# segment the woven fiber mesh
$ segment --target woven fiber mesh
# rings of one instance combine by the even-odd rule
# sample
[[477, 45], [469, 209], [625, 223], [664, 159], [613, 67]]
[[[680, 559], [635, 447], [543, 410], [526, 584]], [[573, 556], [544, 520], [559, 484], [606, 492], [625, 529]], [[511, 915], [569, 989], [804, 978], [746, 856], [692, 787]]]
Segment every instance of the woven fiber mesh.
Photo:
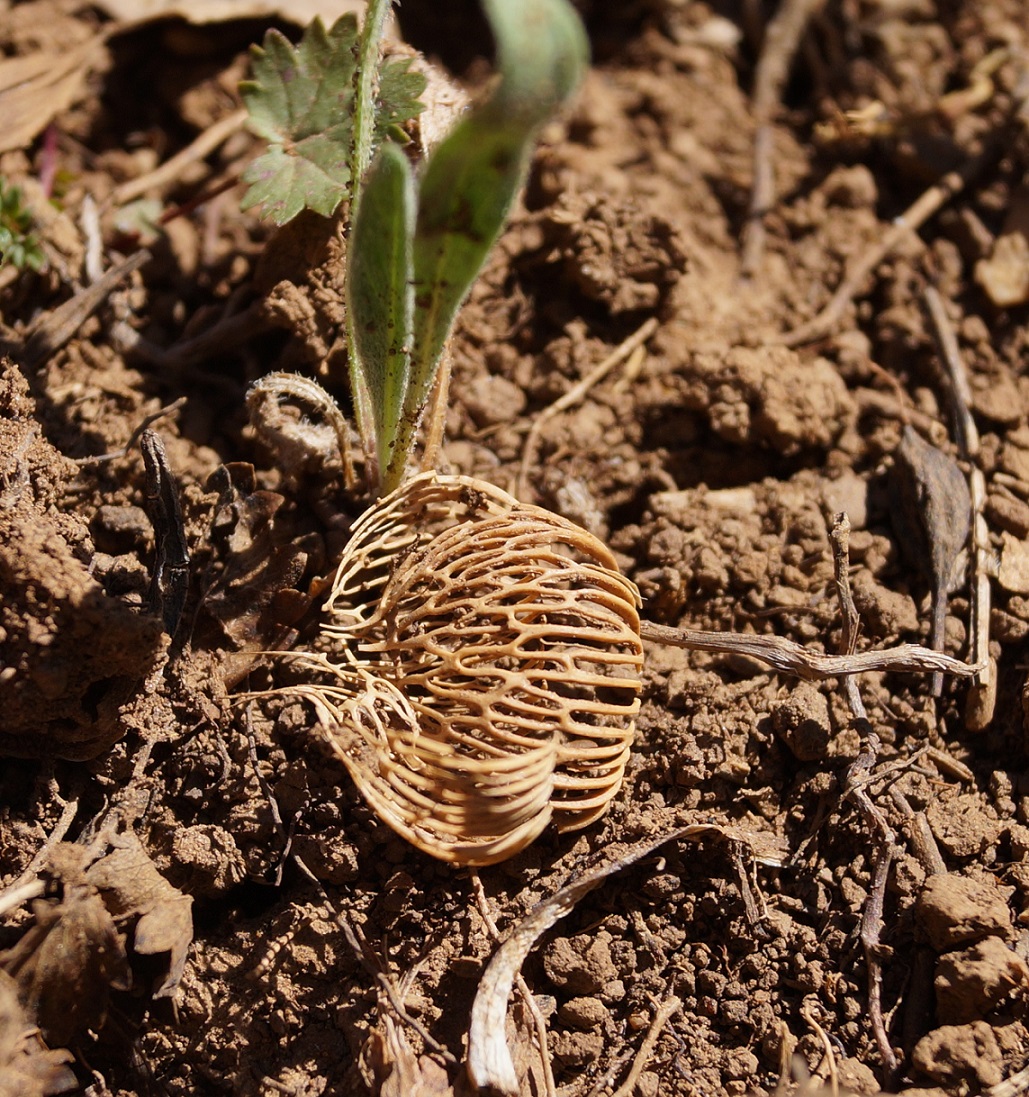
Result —
[[422, 850], [450, 862], [485, 865], [509, 857], [533, 841], [552, 818], [560, 829], [580, 828], [598, 819], [621, 784], [633, 737], [642, 663], [637, 592], [602, 542], [572, 523], [478, 480], [430, 473], [414, 478], [370, 509], [355, 526], [327, 605], [324, 630], [339, 646], [331, 661], [339, 684], [318, 698], [320, 724], [366, 799], [387, 823]]

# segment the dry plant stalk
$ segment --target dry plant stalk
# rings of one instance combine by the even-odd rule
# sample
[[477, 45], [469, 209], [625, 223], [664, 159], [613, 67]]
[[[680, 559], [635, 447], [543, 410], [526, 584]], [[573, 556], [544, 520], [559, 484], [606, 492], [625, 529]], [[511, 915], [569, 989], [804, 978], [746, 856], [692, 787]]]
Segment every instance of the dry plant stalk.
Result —
[[621, 783], [633, 738], [643, 658], [637, 588], [619, 573], [612, 553], [596, 538], [567, 520], [517, 499], [482, 480], [429, 472], [413, 478], [370, 508], [356, 523], [333, 583], [322, 631], [331, 653], [292, 655], [323, 678], [290, 689], [315, 704], [321, 730], [376, 813], [418, 849], [449, 862], [483, 866], [510, 857], [534, 840], [552, 818], [561, 831], [587, 826], [602, 815]]

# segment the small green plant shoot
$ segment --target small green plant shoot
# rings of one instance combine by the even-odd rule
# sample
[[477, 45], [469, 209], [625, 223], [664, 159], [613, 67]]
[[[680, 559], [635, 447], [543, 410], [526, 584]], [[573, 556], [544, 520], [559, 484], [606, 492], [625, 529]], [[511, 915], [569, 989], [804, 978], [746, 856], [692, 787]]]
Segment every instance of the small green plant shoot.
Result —
[[306, 207], [330, 216], [345, 196], [352, 202], [346, 285], [346, 336], [352, 397], [369, 485], [377, 495], [393, 491], [407, 475], [418, 430], [432, 394], [436, 437], [446, 404], [448, 372], [439, 368], [456, 313], [500, 231], [525, 176], [537, 130], [574, 91], [587, 68], [587, 42], [582, 26], [568, 0], [482, 0], [494, 34], [500, 80], [487, 99], [470, 109], [416, 171], [394, 135], [423, 108], [417, 98], [425, 89], [425, 78], [409, 70], [409, 60], [380, 63], [382, 29], [391, 0], [370, 0], [360, 34], [354, 16], [344, 16], [328, 31], [316, 20], [296, 48], [274, 30], [254, 50], [253, 79], [240, 85], [254, 129], [269, 140], [269, 150], [247, 169], [244, 208], [261, 203], [264, 216], [282, 225]]
[[[350, 193], [357, 124], [361, 121], [355, 102], [362, 40], [354, 13], [343, 15], [328, 31], [317, 17], [295, 47], [277, 30], [268, 31], [261, 46], [252, 46], [252, 78], [239, 85], [253, 131], [268, 141], [268, 150], [245, 169], [243, 181], [250, 184], [242, 203], [243, 210], [260, 204], [262, 216], [281, 226], [307, 208], [329, 217]], [[370, 69], [378, 84], [371, 110], [371, 141], [376, 145], [386, 137], [406, 141], [402, 126], [424, 109], [419, 99], [427, 84], [424, 75], [410, 71], [410, 59], [378, 63], [377, 56]]]
[[9, 184], [0, 177], [0, 266], [10, 264], [21, 272], [27, 269], [37, 272], [42, 270], [46, 262], [45, 255], [33, 231], [34, 223], [32, 212], [23, 206], [23, 197], [20, 188]]
[[502, 228], [517, 191], [524, 180], [537, 130], [578, 86], [587, 66], [587, 40], [579, 19], [566, 0], [482, 0], [495, 38], [500, 79], [489, 98], [471, 109], [432, 153], [417, 176], [403, 150], [389, 142], [381, 143], [357, 197], [348, 252], [348, 314], [351, 380], [358, 428], [367, 457], [373, 462], [372, 483], [383, 493], [394, 490], [406, 476], [417, 430], [435, 386], [434, 415], [442, 416], [446, 405], [446, 380], [440, 376], [441, 359], [459, 307]]

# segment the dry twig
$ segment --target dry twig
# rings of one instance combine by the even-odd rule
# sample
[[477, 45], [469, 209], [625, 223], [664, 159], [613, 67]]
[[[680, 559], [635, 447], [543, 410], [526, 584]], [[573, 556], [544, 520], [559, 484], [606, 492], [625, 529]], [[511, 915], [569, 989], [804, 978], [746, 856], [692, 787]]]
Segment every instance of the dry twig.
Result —
[[783, 335], [781, 342], [790, 347], [811, 343], [832, 334], [839, 325], [846, 307], [862, 288], [867, 278], [894, 249], [908, 233], [914, 232], [991, 163], [1000, 151], [998, 143], [992, 143], [983, 152], [969, 160], [960, 169], [949, 172], [936, 184], [926, 190], [849, 268], [843, 281], [825, 307], [810, 321]]
[[755, 126], [752, 187], [747, 219], [744, 226], [741, 271], [742, 278], [750, 278], [760, 266], [765, 242], [765, 217], [774, 202], [775, 195], [772, 121], [778, 107], [791, 64], [809, 20], [825, 0], [782, 0], [780, 7], [767, 26], [764, 43], [755, 73], [753, 100]]
[[813, 652], [792, 641], [780, 637], [703, 631], [666, 626], [643, 620], [641, 624], [641, 634], [644, 640], [687, 649], [748, 656], [761, 661], [778, 671], [813, 681], [877, 671], [916, 673], [930, 673], [938, 670], [960, 677], [972, 677], [979, 667], [919, 645], [903, 644], [884, 650], [869, 650], [846, 655], [833, 655]]
[[61, 348], [73, 337], [84, 322], [107, 298], [121, 282], [145, 264], [151, 257], [147, 250], [141, 249], [112, 267], [96, 281], [53, 310], [45, 313], [34, 323], [28, 333], [20, 355], [22, 363], [29, 368], [35, 368], [46, 358]]
[[149, 190], [156, 190], [176, 181], [184, 168], [208, 155], [229, 137], [243, 127], [249, 113], [242, 107], [214, 123], [198, 135], [193, 142], [152, 171], [122, 184], [114, 192], [112, 201], [116, 205], [123, 205], [141, 196]]
[[636, 1085], [645, 1068], [649, 1065], [653, 1051], [665, 1025], [682, 1007], [681, 999], [673, 995], [668, 998], [656, 1010], [645, 1037], [634, 1059], [629, 1073], [611, 1097], [630, 1097], [635, 1091]]
[[[862, 750], [846, 771], [841, 794], [855, 803], [873, 834], [879, 838], [879, 847], [873, 850], [873, 883], [866, 899], [862, 913], [860, 936], [865, 955], [868, 981], [869, 1016], [885, 1069], [890, 1074], [896, 1069], [896, 1058], [889, 1040], [883, 1015], [881, 997], [881, 970], [878, 954], [882, 926], [885, 890], [896, 845], [895, 836], [885, 817], [872, 801], [866, 789], [879, 754], [880, 740], [868, 722], [865, 706], [854, 677], [842, 679], [841, 688], [857, 726], [863, 734]], [[845, 655], [853, 655], [860, 620], [850, 592], [848, 543], [850, 526], [845, 514], [836, 515], [830, 534], [833, 551], [834, 578], [840, 603], [843, 622], [842, 644]], [[830, 1075], [834, 1094], [839, 1090], [830, 1047]], [[820, 1032], [812, 1018], [805, 1016], [805, 1020]]]
[[517, 496], [522, 499], [527, 498], [529, 470], [537, 459], [540, 436], [545, 425], [552, 418], [583, 400], [587, 393], [618, 365], [625, 361], [646, 342], [658, 327], [658, 320], [652, 317], [646, 321], [631, 335], [615, 348], [604, 360], [557, 400], [536, 415], [525, 441], [517, 483]]

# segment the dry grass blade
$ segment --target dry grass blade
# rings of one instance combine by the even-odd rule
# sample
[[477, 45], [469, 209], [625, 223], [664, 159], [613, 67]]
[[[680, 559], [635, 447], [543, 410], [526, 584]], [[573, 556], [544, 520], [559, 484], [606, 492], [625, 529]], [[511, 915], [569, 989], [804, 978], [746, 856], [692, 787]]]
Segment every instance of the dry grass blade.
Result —
[[483, 975], [474, 1002], [468, 1040], [468, 1073], [473, 1085], [486, 1092], [494, 1091], [514, 1096], [521, 1092], [505, 1034], [507, 1004], [515, 978], [539, 937], [574, 908], [581, 899], [610, 876], [644, 858], [668, 842], [680, 839], [698, 839], [705, 835], [720, 836], [727, 834], [724, 828], [709, 823], [678, 828], [659, 837], [641, 842], [586, 873], [539, 904], [518, 924], [494, 956]]
[[379, 816], [421, 850], [453, 863], [484, 865], [512, 856], [535, 838], [553, 817], [561, 830], [584, 827], [603, 814], [622, 781], [632, 741], [642, 665], [638, 592], [617, 570], [613, 556], [596, 538], [569, 522], [478, 480], [427, 473], [415, 478], [369, 510], [355, 526], [328, 603], [325, 633], [338, 646], [332, 657], [294, 656], [330, 676], [326, 685], [309, 684], [296, 691], [316, 704], [322, 730]]

